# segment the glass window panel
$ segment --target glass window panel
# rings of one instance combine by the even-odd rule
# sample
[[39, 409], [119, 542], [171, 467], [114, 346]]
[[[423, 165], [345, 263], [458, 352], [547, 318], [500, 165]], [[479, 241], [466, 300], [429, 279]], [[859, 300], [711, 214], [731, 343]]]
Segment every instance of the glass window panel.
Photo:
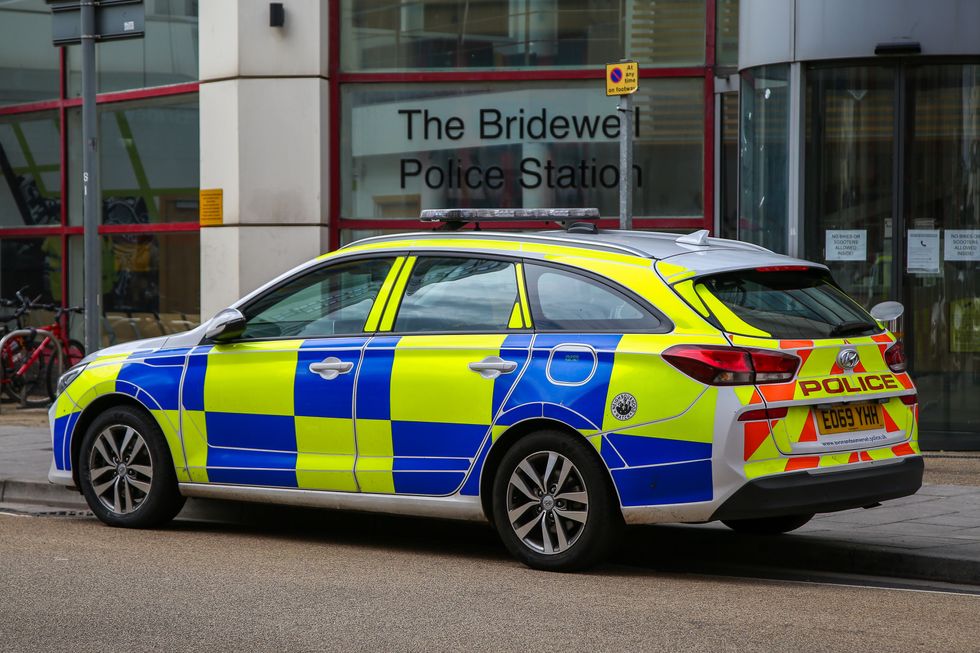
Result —
[[402, 333], [425, 332], [451, 332], [502, 331], [508, 328], [509, 319], [518, 299], [515, 265], [507, 261], [476, 259], [421, 257], [414, 265], [398, 310], [394, 330]]
[[[814, 68], [807, 71], [806, 92], [807, 119], [805, 145], [805, 208], [806, 258], [829, 263], [838, 283], [853, 297], [869, 308], [880, 300], [893, 299], [892, 270], [892, 210], [894, 142], [894, 68], [856, 66], [852, 67]], [[843, 254], [833, 244], [846, 237], [865, 243], [851, 254]]]
[[965, 246], [980, 237], [980, 64], [910, 66], [906, 85], [910, 115], [906, 118], [908, 167], [904, 183], [906, 198], [905, 229], [940, 230], [941, 261], [938, 273], [906, 275], [906, 330], [910, 335], [911, 368], [919, 391], [924, 442], [929, 443], [936, 432], [947, 433], [945, 448], [975, 448], [980, 438], [980, 323], [980, 263], [976, 255], [976, 245]]
[[716, 0], [716, 62], [719, 67], [736, 67], [738, 62], [738, 37], [739, 15], [739, 0]]
[[394, 260], [378, 258], [319, 268], [272, 290], [249, 305], [244, 312], [248, 323], [242, 337], [248, 339], [288, 337], [306, 338], [361, 334], [371, 308]]
[[719, 198], [721, 237], [733, 239], [737, 239], [738, 217], [738, 110], [739, 102], [737, 91], [721, 94], [721, 106], [719, 160], [718, 168], [720, 176], [718, 186], [720, 194]]
[[[33, 238], [5, 239], [0, 240], [0, 298], [14, 300], [16, 291], [23, 289], [23, 294], [33, 300], [43, 303], [60, 303], [62, 298], [62, 256], [60, 235], [44, 238]], [[8, 315], [9, 309], [0, 309], [0, 315]]]
[[344, 0], [341, 10], [342, 30], [342, 64], [345, 70], [358, 71], [473, 68], [576, 67], [598, 65], [628, 57], [650, 66], [683, 66], [704, 64], [705, 0], [643, 0], [627, 3], [611, 3], [600, 0], [477, 0]]
[[[199, 115], [197, 94], [170, 98], [161, 98], [134, 103], [101, 105], [99, 109], [100, 137], [101, 184], [103, 203], [103, 224], [134, 224], [168, 222], [196, 222], [198, 218], [200, 157], [199, 152]], [[68, 112], [70, 169], [82, 170], [81, 111], [74, 109]], [[72, 184], [69, 223], [82, 225], [82, 200], [80, 184]]]
[[[101, 93], [196, 81], [198, 77], [198, 0], [154, 0], [145, 3], [145, 38], [100, 43], [97, 49], [97, 68], [98, 72], [97, 91]], [[68, 91], [70, 96], [79, 96], [81, 92], [81, 55], [79, 46], [69, 46], [68, 51]], [[235, 29], [230, 23], [228, 29]]]
[[[353, 218], [417, 218], [420, 208], [596, 206], [604, 216], [618, 216], [618, 147], [619, 123], [615, 98], [607, 98], [594, 81], [563, 83], [509, 83], [449, 85], [347, 85], [343, 90], [343, 121], [348, 127], [341, 130], [342, 215]], [[697, 79], [646, 80], [635, 97], [634, 206], [636, 216], [702, 216], [703, 207], [703, 80]]]
[[606, 285], [578, 274], [550, 267], [527, 264], [525, 268], [527, 275], [527, 284], [535, 329], [541, 330], [565, 330], [578, 332], [607, 331], [625, 332], [654, 330], [660, 326], [660, 321], [643, 308], [638, 303]]
[[11, 115], [0, 117], [0, 227], [44, 226], [60, 224], [61, 218], [60, 155], [58, 118], [55, 112]]
[[740, 126], [741, 142], [740, 169], [739, 238], [785, 254], [787, 247], [789, 87], [789, 65], [785, 64], [753, 68], [741, 72], [741, 107]]
[[[183, 331], [198, 325], [200, 321], [200, 248], [198, 232], [156, 234], [116, 234], [102, 236], [102, 268], [103, 344], [111, 344]], [[82, 304], [83, 282], [82, 236], [72, 236], [69, 242], [71, 304]], [[78, 328], [72, 334], [77, 338], [82, 329]]]
[[7, 0], [0, 4], [0, 105], [17, 104], [57, 98], [59, 94], [59, 50], [50, 43], [52, 33], [50, 8], [44, 0]]

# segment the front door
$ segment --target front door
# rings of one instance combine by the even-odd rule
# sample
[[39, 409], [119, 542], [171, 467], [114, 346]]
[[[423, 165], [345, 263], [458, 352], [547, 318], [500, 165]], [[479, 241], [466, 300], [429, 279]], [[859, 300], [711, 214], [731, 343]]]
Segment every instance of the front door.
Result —
[[365, 324], [385, 280], [392, 270], [394, 257], [378, 257], [324, 265], [282, 283], [241, 308], [248, 323], [242, 336], [234, 342], [205, 344], [196, 348], [191, 354], [182, 387], [182, 435], [194, 481], [344, 491], [357, 491], [354, 475], [355, 448], [352, 411], [355, 381], [367, 339]]
[[460, 488], [469, 471], [490, 445], [490, 425], [526, 363], [530, 341], [530, 320], [519, 290], [519, 265], [508, 260], [444, 256], [410, 258], [403, 269], [381, 323], [381, 332], [366, 348], [357, 386], [356, 423], [358, 456], [356, 477], [362, 492], [428, 495], [448, 495]]

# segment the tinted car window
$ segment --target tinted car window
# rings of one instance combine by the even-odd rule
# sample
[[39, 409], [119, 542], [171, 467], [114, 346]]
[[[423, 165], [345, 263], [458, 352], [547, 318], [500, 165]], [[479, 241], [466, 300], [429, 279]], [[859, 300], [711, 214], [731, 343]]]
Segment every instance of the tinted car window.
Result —
[[518, 296], [515, 267], [512, 262], [484, 259], [422, 257], [416, 261], [405, 289], [393, 328], [401, 332], [453, 332], [498, 331], [507, 329], [510, 316]]
[[323, 267], [296, 278], [274, 289], [251, 304], [244, 311], [247, 323], [243, 338], [254, 339], [285, 337], [302, 338], [360, 334], [374, 301], [392, 265], [393, 259], [374, 258]]
[[882, 330], [865, 310], [845, 294], [833, 281], [828, 273], [818, 270], [794, 271], [762, 271], [749, 269], [721, 274], [700, 280], [695, 287], [698, 293], [726, 331], [748, 335], [810, 339], [878, 334]]
[[656, 330], [661, 326], [660, 320], [637, 302], [614, 288], [585, 276], [557, 268], [528, 264], [525, 268], [532, 313], [535, 328], [540, 330], [599, 331], [623, 332]]

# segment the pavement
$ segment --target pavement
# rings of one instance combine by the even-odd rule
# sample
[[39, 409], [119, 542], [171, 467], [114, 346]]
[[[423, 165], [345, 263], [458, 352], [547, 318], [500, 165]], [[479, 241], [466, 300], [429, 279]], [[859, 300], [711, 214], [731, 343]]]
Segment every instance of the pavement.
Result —
[[[762, 567], [796, 573], [811, 571], [911, 579], [980, 587], [980, 453], [937, 452], [926, 454], [925, 484], [916, 495], [884, 503], [879, 507], [819, 515], [794, 533], [776, 538], [736, 534], [719, 524], [636, 527], [627, 536], [621, 556], [650, 566], [649, 542], [657, 542], [656, 567], [663, 571], [683, 570], [689, 560], [714, 561], [724, 569]], [[47, 483], [51, 449], [44, 410], [12, 410], [5, 407], [0, 416], [0, 510], [36, 512], [38, 506], [55, 507], [66, 514], [87, 509], [79, 493]], [[316, 520], [316, 511], [191, 499], [179, 518], [234, 523], [244, 519], [304, 523]], [[710, 563], [699, 565], [699, 571], [709, 571]]]

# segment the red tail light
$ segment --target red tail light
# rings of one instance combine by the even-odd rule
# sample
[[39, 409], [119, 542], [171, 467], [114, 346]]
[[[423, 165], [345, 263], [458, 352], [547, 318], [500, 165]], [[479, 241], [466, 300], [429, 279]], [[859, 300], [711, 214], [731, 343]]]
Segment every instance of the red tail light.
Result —
[[678, 345], [666, 350], [662, 355], [667, 362], [694, 379], [709, 385], [746, 385], [787, 382], [793, 379], [801, 363], [798, 357], [780, 352], [765, 350], [704, 345], [700, 346]]
[[895, 343], [884, 352], [884, 359], [889, 368], [894, 372], [904, 372], [907, 368], [907, 363], [902, 343], [899, 341]]
[[779, 408], [759, 409], [747, 411], [739, 416], [738, 421], [751, 421], [772, 420], [785, 418], [788, 413], [788, 407], [783, 407]]
[[900, 397], [903, 404], [908, 405], [915, 405], [917, 402], [917, 394], [912, 394], [908, 395], [904, 395]]

